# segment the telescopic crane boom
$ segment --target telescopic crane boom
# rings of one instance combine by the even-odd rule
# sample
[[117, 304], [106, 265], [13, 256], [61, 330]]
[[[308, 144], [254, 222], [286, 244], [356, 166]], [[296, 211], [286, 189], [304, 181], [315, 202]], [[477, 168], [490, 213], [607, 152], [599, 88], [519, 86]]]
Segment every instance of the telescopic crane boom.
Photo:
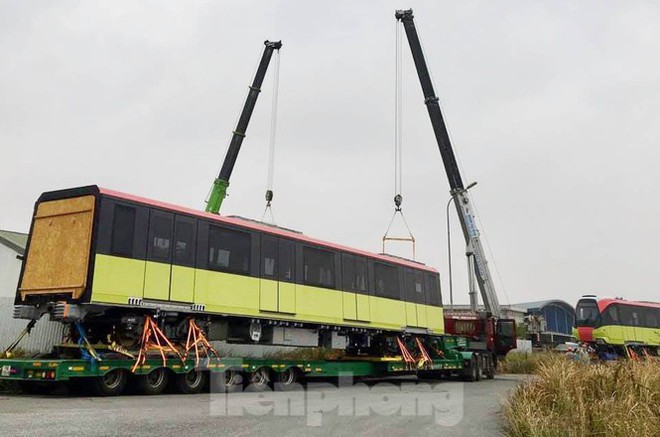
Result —
[[473, 263], [474, 271], [485, 307], [494, 317], [499, 318], [501, 314], [501, 310], [481, 241], [480, 234], [476, 225], [469, 197], [468, 190], [472, 186], [464, 187], [463, 183], [439, 103], [438, 98], [435, 93], [414, 21], [413, 10], [397, 10], [395, 16], [403, 25], [411, 49], [412, 55], [422, 88], [427, 108], [448, 179], [451, 188], [450, 192], [457, 210], [466, 243], [466, 253]]
[[218, 214], [223, 201], [225, 197], [230, 177], [240, 150], [253, 111], [266, 73], [272, 56], [273, 52], [280, 49], [282, 45], [281, 41], [272, 42], [268, 40], [264, 42], [265, 48], [254, 78], [235, 129], [222, 166], [219, 175], [214, 181], [211, 193], [207, 202], [205, 210], [207, 212]]

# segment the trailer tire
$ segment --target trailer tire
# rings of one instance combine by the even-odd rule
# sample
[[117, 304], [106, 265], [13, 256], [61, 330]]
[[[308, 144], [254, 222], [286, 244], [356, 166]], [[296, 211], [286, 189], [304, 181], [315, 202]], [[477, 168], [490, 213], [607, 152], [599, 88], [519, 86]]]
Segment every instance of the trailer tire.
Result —
[[296, 387], [296, 383], [299, 377], [299, 372], [297, 368], [293, 367], [290, 367], [281, 372], [277, 373], [276, 381], [274, 385], [275, 391], [288, 391], [292, 390]]
[[149, 373], [145, 375], [141, 375], [137, 376], [137, 388], [140, 393], [146, 395], [157, 395], [162, 393], [167, 388], [169, 379], [169, 372], [167, 368], [161, 367], [153, 370]]
[[494, 379], [495, 375], [496, 367], [496, 360], [494, 356], [490, 357], [489, 356], [488, 365], [486, 369], [485, 374], [485, 375], [487, 379]]
[[177, 391], [178, 392], [184, 394], [196, 394], [203, 391], [208, 379], [208, 372], [194, 369], [186, 373], [174, 375], [174, 385]]
[[240, 391], [242, 389], [243, 385], [244, 376], [242, 372], [236, 369], [228, 369], [221, 372], [210, 374], [210, 387], [212, 393], [227, 393]]
[[484, 365], [483, 361], [483, 357], [480, 355], [476, 355], [477, 372], [476, 373], [476, 381], [481, 381], [482, 379]]
[[262, 367], [249, 374], [248, 384], [246, 388], [247, 391], [256, 392], [260, 392], [266, 390], [269, 386], [271, 380], [270, 369], [266, 367]]
[[92, 387], [96, 395], [101, 396], [116, 396], [122, 393], [126, 385], [128, 376], [126, 371], [123, 369], [113, 369], [102, 376], [96, 377], [92, 379]]
[[473, 382], [477, 381], [478, 375], [478, 364], [475, 356], [473, 355], [471, 359], [469, 360], [467, 365], [463, 372], [463, 376], [465, 380], [469, 382]]

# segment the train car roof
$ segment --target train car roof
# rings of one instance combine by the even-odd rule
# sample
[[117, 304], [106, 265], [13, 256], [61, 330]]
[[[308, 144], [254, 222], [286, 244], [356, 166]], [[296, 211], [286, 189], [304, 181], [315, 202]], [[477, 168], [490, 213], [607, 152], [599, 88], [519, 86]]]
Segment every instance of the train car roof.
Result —
[[641, 301], [630, 301], [621, 299], [609, 298], [603, 298], [598, 300], [597, 301], [598, 309], [600, 313], [605, 310], [609, 305], [614, 304], [618, 304], [632, 306], [636, 306], [647, 307], [651, 308], [660, 309], [660, 303], [649, 302]]
[[333, 243], [309, 237], [299, 232], [235, 216], [222, 216], [160, 201], [97, 186], [80, 187], [43, 193], [39, 198], [39, 202], [64, 198], [75, 197], [88, 194], [99, 194], [119, 199], [125, 200], [208, 219], [218, 222], [223, 223], [296, 240], [368, 257], [390, 263], [411, 268], [424, 270], [438, 274], [437, 269], [419, 262], [385, 254], [378, 254]]

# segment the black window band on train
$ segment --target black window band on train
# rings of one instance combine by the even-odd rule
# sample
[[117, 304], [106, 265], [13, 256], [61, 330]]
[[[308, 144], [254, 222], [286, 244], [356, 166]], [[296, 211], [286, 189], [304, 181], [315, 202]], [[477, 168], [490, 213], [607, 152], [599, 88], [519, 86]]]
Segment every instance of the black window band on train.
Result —
[[311, 245], [306, 242], [224, 223], [217, 224], [212, 220], [153, 207], [149, 205], [102, 196], [99, 211], [99, 237], [95, 247], [97, 253], [158, 262], [165, 262], [193, 268], [206, 269], [326, 288], [441, 307], [442, 303], [438, 273], [381, 261], [377, 259], [328, 247]]
[[660, 309], [646, 308], [646, 316], [645, 318], [647, 327], [656, 328], [660, 328]]
[[341, 264], [342, 288], [344, 291], [362, 294], [368, 294], [369, 287], [367, 258], [361, 256], [345, 253], [341, 253]]
[[133, 253], [133, 246], [135, 230], [135, 225], [136, 213], [135, 208], [122, 205], [116, 205], [114, 209], [112, 231], [112, 236], [110, 250], [110, 254], [128, 257], [132, 257]]
[[172, 213], [166, 213], [155, 210], [151, 210], [149, 228], [149, 236], [147, 252], [147, 260], [165, 263], [171, 263], [173, 226], [174, 216]]
[[410, 302], [422, 304], [426, 304], [426, 289], [423, 275], [421, 271], [408, 268], [404, 268], [404, 300]]
[[295, 281], [295, 245], [293, 241], [282, 238], [278, 238], [279, 269], [279, 281], [294, 283]]
[[295, 246], [293, 241], [266, 234], [261, 234], [260, 250], [261, 254], [260, 269], [260, 278], [286, 282], [295, 282]]
[[335, 288], [335, 277], [334, 256], [332, 252], [307, 246], [303, 246], [303, 281], [305, 285], [316, 286], [326, 288]]
[[432, 306], [442, 306], [442, 299], [439, 281], [439, 275], [430, 273], [425, 273], [428, 293], [428, 304]]
[[209, 225], [208, 255], [207, 262], [208, 268], [212, 270], [232, 272], [246, 274], [250, 272], [251, 245], [251, 235], [247, 232], [238, 231], [227, 229], [217, 226]]
[[399, 300], [402, 300], [400, 286], [399, 273], [400, 269], [391, 265], [386, 264], [379, 262], [374, 262], [375, 290], [375, 296]]
[[655, 308], [629, 304], [612, 303], [606, 307], [601, 315], [602, 319], [602, 326], [613, 325], [647, 328], [660, 328], [660, 308]]
[[194, 268], [196, 265], [196, 247], [197, 239], [196, 220], [188, 217], [179, 216], [177, 215], [175, 220], [173, 254], [173, 264]]
[[261, 278], [275, 280], [277, 280], [279, 272], [279, 248], [278, 239], [275, 237], [267, 235], [261, 235]]

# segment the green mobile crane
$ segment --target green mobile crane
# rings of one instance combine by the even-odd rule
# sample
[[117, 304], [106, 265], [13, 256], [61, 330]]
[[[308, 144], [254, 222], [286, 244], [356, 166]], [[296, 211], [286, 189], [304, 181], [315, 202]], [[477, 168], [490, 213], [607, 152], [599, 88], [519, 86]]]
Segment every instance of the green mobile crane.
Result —
[[275, 50], [279, 51], [282, 45], [281, 41], [272, 42], [268, 40], [264, 42], [265, 48], [254, 78], [235, 129], [222, 166], [218, 177], [214, 180], [211, 192], [206, 205], [205, 211], [215, 214], [218, 214], [223, 201], [225, 199], [230, 177], [241, 147], [253, 111], [266, 73], [272, 56]]

